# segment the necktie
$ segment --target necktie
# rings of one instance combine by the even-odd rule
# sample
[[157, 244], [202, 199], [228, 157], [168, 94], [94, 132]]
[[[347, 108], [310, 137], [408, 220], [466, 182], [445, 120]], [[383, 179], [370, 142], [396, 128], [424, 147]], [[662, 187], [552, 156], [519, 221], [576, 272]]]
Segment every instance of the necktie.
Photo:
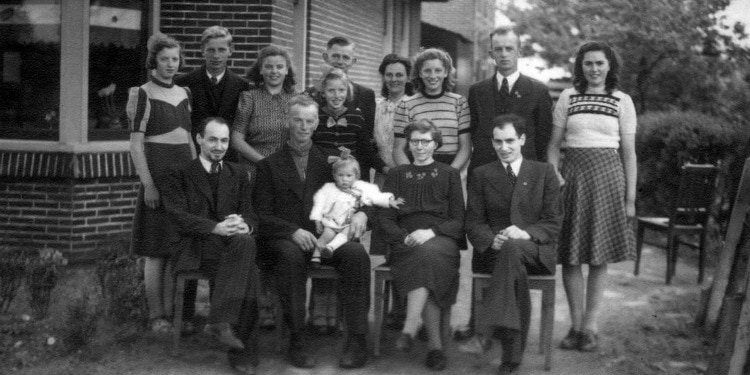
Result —
[[215, 85], [219, 82], [218, 81], [217, 77], [212, 75], [210, 79], [212, 84]]
[[221, 162], [215, 161], [211, 163], [211, 174], [215, 174], [220, 172], [222, 168]]
[[506, 171], [511, 181], [512, 185], [515, 185], [517, 180], [517, 177], [513, 171], [513, 170], [510, 164], [508, 164], [506, 168]]
[[501, 95], [505, 96], [509, 96], [510, 94], [509, 90], [509, 86], [507, 78], [504, 77], [502, 81], [501, 87], [500, 90]]

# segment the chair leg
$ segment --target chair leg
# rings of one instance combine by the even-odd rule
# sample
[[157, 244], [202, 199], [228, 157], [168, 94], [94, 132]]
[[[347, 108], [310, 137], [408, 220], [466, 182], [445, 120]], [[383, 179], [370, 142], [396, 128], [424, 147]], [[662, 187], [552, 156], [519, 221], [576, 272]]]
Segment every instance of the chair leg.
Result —
[[541, 318], [542, 319], [540, 332], [540, 352], [545, 355], [544, 370], [549, 371], [551, 370], [553, 345], [552, 343], [554, 326], [555, 302], [555, 286], [553, 281], [552, 287], [547, 289], [542, 289]]
[[670, 232], [668, 235], [668, 240], [666, 250], [666, 270], [665, 281], [668, 286], [669, 284], [670, 286], [674, 270], [673, 265], [673, 259], [674, 253], [672, 249], [674, 245], [674, 241], [676, 240]]
[[383, 276], [376, 270], [374, 280], [374, 316], [373, 339], [373, 353], [375, 357], [380, 356], [380, 349], [383, 320], [385, 312], [384, 309], [384, 303], [386, 283]]
[[179, 343], [182, 330], [182, 319], [184, 300], [185, 283], [186, 281], [184, 277], [177, 275], [176, 282], [174, 300], [174, 307], [173, 312], [174, 316], [173, 321], [173, 342], [172, 349], [173, 355], [178, 354], [179, 348]]
[[644, 225], [638, 225], [637, 231], [636, 244], [636, 259], [634, 269], [634, 275], [639, 275], [639, 271], [642, 252], [643, 241], [645, 229]]
[[706, 234], [706, 230], [704, 229], [700, 236], [699, 251], [699, 265], [698, 284], [702, 284], [704, 280], [704, 272], [706, 254], [705, 250]]

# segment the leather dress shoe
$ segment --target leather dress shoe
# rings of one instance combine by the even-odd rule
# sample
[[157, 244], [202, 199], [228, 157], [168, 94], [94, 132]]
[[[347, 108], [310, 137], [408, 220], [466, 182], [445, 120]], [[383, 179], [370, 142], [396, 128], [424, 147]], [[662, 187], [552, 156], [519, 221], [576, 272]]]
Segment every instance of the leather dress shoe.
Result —
[[507, 375], [516, 374], [520, 365], [521, 364], [515, 363], [502, 363], [498, 369], [497, 375]]
[[578, 350], [580, 346], [581, 339], [582, 333], [571, 328], [565, 338], [560, 342], [559, 347], [565, 350]]
[[429, 351], [425, 362], [426, 367], [434, 371], [441, 371], [445, 369], [447, 364], [447, 359], [443, 351], [438, 349], [434, 349]]
[[245, 349], [244, 345], [240, 339], [235, 336], [229, 324], [230, 323], [222, 322], [221, 323], [207, 324], [205, 325], [204, 330], [205, 333], [216, 338], [219, 342], [230, 347], [234, 349]]
[[302, 345], [299, 343], [290, 343], [289, 351], [288, 353], [290, 362], [294, 367], [301, 368], [312, 368], [316, 366], [316, 360], [305, 352]]
[[349, 337], [346, 348], [340, 360], [339, 365], [341, 368], [350, 369], [361, 368], [366, 364], [368, 357], [366, 341], [363, 335], [362, 337]]
[[457, 351], [470, 354], [480, 355], [485, 353], [491, 349], [493, 343], [491, 339], [482, 337], [481, 335], [475, 335], [470, 339], [458, 345]]
[[257, 373], [257, 369], [255, 365], [249, 364], [245, 364], [241, 365], [234, 365], [233, 368], [238, 374], [243, 375], [256, 375]]

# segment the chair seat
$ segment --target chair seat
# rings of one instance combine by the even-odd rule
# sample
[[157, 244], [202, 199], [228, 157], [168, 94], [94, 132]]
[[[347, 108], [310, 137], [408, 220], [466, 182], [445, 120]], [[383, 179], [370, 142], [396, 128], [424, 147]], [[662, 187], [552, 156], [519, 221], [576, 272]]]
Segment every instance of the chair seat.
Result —
[[[667, 229], [669, 226], [669, 217], [638, 217], [637, 219], [639, 224], [644, 224], [642, 225], [657, 227], [661, 229]], [[677, 230], [685, 231], [686, 230], [702, 231], [704, 227], [700, 224], [688, 225], [676, 224], [673, 228]]]

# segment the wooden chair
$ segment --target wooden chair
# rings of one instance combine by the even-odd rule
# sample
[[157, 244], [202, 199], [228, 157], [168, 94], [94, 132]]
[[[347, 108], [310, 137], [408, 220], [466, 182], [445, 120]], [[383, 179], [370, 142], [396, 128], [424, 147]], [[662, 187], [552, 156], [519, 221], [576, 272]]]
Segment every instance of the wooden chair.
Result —
[[[666, 284], [670, 284], [675, 272], [679, 245], [684, 244], [699, 249], [699, 268], [698, 283], [702, 283], [704, 279], [705, 248], [707, 225], [710, 213], [710, 207], [713, 201], [719, 168], [710, 164], [686, 164], [682, 168], [678, 190], [672, 201], [669, 217], [637, 217], [638, 225], [634, 274], [638, 276], [640, 264], [644, 233], [646, 229], [667, 233], [666, 254], [667, 252]], [[697, 245], [680, 239], [681, 235], [699, 235], [699, 241]]]
[[177, 354], [179, 349], [179, 343], [181, 336], [183, 323], [182, 319], [184, 304], [184, 297], [185, 285], [188, 280], [209, 280], [209, 276], [204, 273], [199, 271], [185, 271], [177, 273], [175, 287], [174, 303], [173, 334], [172, 350], [173, 354]]
[[[528, 275], [528, 285], [530, 290], [541, 290], [542, 294], [541, 299], [541, 316], [539, 349], [539, 353], [545, 356], [544, 371], [550, 371], [552, 364], [554, 319], [555, 307], [556, 281], [554, 275]], [[490, 286], [491, 274], [473, 273], [473, 300], [474, 306], [480, 306], [483, 302], [486, 288]]]

